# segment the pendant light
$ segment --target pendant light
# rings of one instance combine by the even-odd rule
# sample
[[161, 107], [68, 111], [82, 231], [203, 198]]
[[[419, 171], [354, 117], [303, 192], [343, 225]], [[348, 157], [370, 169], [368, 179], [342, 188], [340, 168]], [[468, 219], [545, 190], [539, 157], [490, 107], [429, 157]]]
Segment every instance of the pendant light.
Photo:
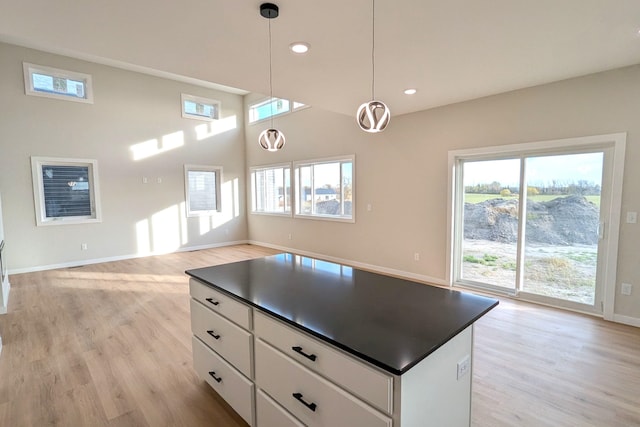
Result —
[[279, 130], [273, 127], [273, 103], [272, 74], [271, 19], [277, 18], [279, 14], [279, 9], [277, 5], [270, 3], [264, 3], [260, 5], [260, 12], [261, 16], [269, 20], [269, 83], [270, 97], [269, 99], [271, 111], [271, 120], [270, 128], [265, 130], [259, 135], [258, 142], [261, 148], [271, 152], [277, 151], [283, 148], [285, 144], [285, 138], [283, 133]]
[[370, 133], [377, 133], [385, 130], [390, 121], [390, 110], [383, 102], [375, 99], [375, 0], [372, 0], [372, 51], [371, 55], [372, 63], [372, 92], [371, 101], [362, 104], [357, 111], [356, 120], [361, 129]]

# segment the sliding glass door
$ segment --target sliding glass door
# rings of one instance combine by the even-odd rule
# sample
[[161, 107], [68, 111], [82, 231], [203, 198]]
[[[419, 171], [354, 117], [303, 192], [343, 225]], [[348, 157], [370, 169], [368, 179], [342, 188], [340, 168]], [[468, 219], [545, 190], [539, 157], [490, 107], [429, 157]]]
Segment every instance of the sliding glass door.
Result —
[[597, 313], [602, 312], [605, 254], [603, 239], [611, 210], [611, 190], [614, 147], [603, 143], [593, 146], [543, 147], [534, 151], [527, 143], [526, 149], [518, 150], [511, 146], [503, 152], [462, 154], [454, 155], [454, 197], [452, 245], [452, 280], [455, 285], [476, 287], [510, 294], [526, 299]]

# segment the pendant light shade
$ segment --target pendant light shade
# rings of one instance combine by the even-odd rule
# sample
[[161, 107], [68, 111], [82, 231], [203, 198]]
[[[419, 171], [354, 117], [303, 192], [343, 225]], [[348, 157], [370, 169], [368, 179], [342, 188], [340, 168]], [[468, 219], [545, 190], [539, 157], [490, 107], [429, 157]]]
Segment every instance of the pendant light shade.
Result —
[[272, 152], [277, 151], [283, 148], [285, 144], [285, 137], [283, 133], [276, 129], [271, 128], [263, 131], [260, 135], [258, 139], [259, 145], [264, 149]]
[[279, 9], [277, 5], [270, 3], [264, 3], [260, 5], [260, 12], [261, 16], [269, 20], [268, 34], [269, 42], [269, 81], [270, 99], [269, 99], [271, 111], [270, 119], [271, 127], [265, 130], [259, 135], [258, 142], [261, 148], [268, 151], [273, 152], [277, 151], [283, 148], [285, 144], [285, 135], [279, 130], [274, 128], [273, 123], [273, 103], [272, 64], [271, 19], [277, 18], [279, 14]]
[[361, 105], [357, 112], [357, 121], [361, 129], [370, 133], [375, 133], [383, 131], [389, 123], [390, 119], [390, 110], [382, 101], [372, 100]]
[[359, 108], [356, 115], [357, 122], [360, 128], [366, 132], [373, 133], [381, 132], [386, 129], [390, 121], [391, 116], [389, 108], [381, 101], [375, 99], [375, 0], [372, 0], [372, 51], [371, 55], [372, 65], [372, 90], [371, 101], [363, 103]]

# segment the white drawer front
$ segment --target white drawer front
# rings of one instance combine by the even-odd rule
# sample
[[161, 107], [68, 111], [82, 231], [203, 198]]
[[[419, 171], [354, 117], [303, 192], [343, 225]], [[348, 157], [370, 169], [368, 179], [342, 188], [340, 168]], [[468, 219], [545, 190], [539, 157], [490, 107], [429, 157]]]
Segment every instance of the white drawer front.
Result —
[[197, 336], [217, 353], [248, 377], [252, 378], [251, 366], [252, 334], [237, 326], [209, 309], [194, 299], [190, 299], [191, 313], [191, 326], [193, 334]]
[[307, 426], [312, 427], [391, 427], [392, 420], [343, 390], [258, 339], [256, 345], [256, 377], [257, 385], [265, 391]]
[[278, 404], [274, 401], [261, 390], [258, 390], [256, 398], [257, 402], [257, 423], [258, 427], [305, 427]]
[[204, 380], [250, 425], [254, 426], [253, 411], [253, 383], [236, 370], [195, 337], [192, 337], [194, 367], [199, 377]]
[[255, 335], [279, 349], [289, 356], [341, 386], [388, 414], [392, 414], [393, 408], [393, 377], [372, 368], [337, 350], [332, 348], [309, 336], [293, 329], [257, 311], [255, 312], [254, 331]]
[[192, 297], [200, 301], [206, 306], [216, 312], [224, 316], [235, 323], [246, 329], [251, 329], [251, 308], [248, 306], [192, 278], [190, 278], [190, 293]]

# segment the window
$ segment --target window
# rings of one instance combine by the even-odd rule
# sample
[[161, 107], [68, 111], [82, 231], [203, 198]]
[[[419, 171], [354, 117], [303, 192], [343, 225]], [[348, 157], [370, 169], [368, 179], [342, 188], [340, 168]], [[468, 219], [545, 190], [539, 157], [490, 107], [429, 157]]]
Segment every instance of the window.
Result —
[[33, 64], [23, 63], [25, 86], [25, 91], [27, 95], [37, 96], [81, 102], [88, 103], [93, 103], [92, 83], [90, 75]]
[[618, 229], [618, 220], [610, 213], [619, 212], [625, 139], [624, 133], [481, 149], [453, 151], [449, 154], [452, 185], [454, 192], [451, 241], [451, 279], [455, 285], [477, 287], [505, 293], [529, 300], [594, 313], [606, 312], [608, 289], [615, 289], [615, 277], [606, 277], [607, 271], [615, 271]]
[[249, 106], [249, 123], [253, 123], [270, 118], [270, 117], [288, 113], [308, 107], [306, 104], [279, 98], [268, 98], [268, 99], [255, 103]]
[[282, 164], [260, 167], [252, 167], [251, 169], [252, 211], [254, 213], [285, 214], [291, 215], [291, 168], [290, 164]]
[[196, 216], [209, 215], [220, 211], [220, 185], [222, 177], [222, 167], [213, 166], [185, 165], [185, 187], [187, 216], [190, 217]]
[[181, 94], [182, 110], [182, 117], [201, 120], [210, 121], [219, 119], [220, 102], [215, 100], [195, 96], [186, 94]]
[[97, 160], [67, 159], [40, 157], [32, 157], [32, 169], [37, 226], [76, 223], [101, 222], [101, 217], [97, 176]]
[[336, 158], [302, 162], [294, 162], [295, 186], [295, 216], [354, 221], [353, 203], [354, 199], [354, 156]]

